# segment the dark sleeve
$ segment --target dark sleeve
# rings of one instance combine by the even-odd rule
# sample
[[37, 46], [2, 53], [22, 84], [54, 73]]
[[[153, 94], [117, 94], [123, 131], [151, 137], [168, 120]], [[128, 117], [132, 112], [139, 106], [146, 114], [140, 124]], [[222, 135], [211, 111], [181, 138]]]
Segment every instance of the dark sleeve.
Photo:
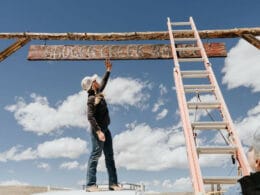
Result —
[[108, 80], [110, 75], [110, 71], [106, 71], [105, 75], [104, 75], [102, 80], [100, 86], [99, 92], [102, 92], [106, 86]]
[[91, 126], [91, 129], [96, 132], [96, 131], [101, 130], [101, 129], [97, 123], [95, 117], [94, 118], [95, 110], [95, 104], [94, 106], [95, 97], [93, 96], [91, 97], [90, 98], [89, 96], [87, 105], [88, 109], [87, 112], [88, 120]]

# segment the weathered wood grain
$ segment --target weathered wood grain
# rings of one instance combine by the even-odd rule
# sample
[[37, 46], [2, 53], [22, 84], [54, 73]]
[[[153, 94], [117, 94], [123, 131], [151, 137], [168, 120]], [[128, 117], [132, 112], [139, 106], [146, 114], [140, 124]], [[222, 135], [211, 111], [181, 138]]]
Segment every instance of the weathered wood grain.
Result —
[[256, 37], [251, 34], [241, 34], [241, 37], [257, 48], [260, 49], [260, 40], [256, 38]]
[[[170, 45], [166, 44], [130, 44], [128, 45], [31, 45], [29, 51], [28, 60], [102, 60], [108, 57], [113, 60], [129, 60], [152, 59], [172, 59], [172, 54]], [[225, 57], [227, 54], [224, 43], [205, 43], [204, 46], [206, 50], [208, 57]], [[181, 58], [189, 58], [200, 57], [200, 51], [179, 51], [177, 55]], [[193, 44], [178, 44], [177, 47], [189, 47], [194, 46]]]
[[2, 61], [15, 52], [29, 42], [31, 40], [28, 38], [22, 38], [18, 40], [7, 48], [0, 52], [0, 62]]
[[[12, 39], [29, 38], [32, 40], [82, 40], [105, 41], [114, 41], [137, 40], [169, 40], [169, 36], [168, 31], [154, 31], [152, 32], [126, 32], [118, 33], [114, 32], [106, 33], [86, 33], [88, 32], [80, 33], [75, 32], [71, 33], [36, 33], [32, 32], [16, 33], [0, 33], [0, 39]], [[238, 37], [242, 34], [250, 34], [254, 36], [260, 36], [260, 26], [255, 28], [238, 28], [230, 29], [208, 30], [198, 30], [199, 34], [202, 39], [223, 38], [234, 38]], [[173, 32], [173, 36], [176, 38], [186, 38], [193, 37], [193, 33], [189, 32]]]

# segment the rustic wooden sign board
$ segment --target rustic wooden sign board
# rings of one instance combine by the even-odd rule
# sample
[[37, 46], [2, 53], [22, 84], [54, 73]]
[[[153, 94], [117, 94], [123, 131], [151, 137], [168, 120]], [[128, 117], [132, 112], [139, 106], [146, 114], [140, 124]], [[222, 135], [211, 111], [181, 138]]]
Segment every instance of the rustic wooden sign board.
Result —
[[[29, 49], [28, 60], [102, 60], [108, 57], [113, 60], [131, 60], [154, 59], [171, 59], [172, 57], [171, 46], [167, 44], [130, 44], [128, 45], [31, 45]], [[226, 57], [227, 55], [224, 43], [203, 43], [208, 57]], [[178, 51], [178, 58], [191, 58], [200, 57], [200, 51]], [[194, 46], [193, 44], [177, 44], [177, 47], [189, 47]]]

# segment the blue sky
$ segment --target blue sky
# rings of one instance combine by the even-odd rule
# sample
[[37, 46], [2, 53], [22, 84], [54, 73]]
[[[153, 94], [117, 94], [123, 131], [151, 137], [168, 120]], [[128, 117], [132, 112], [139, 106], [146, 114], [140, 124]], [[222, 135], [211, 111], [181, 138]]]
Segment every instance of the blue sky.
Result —
[[[84, 76], [96, 73], [101, 77], [104, 72], [104, 63], [100, 61], [27, 61], [28, 44], [0, 64], [0, 185], [13, 184], [49, 185], [78, 188], [84, 183], [86, 171], [86, 164], [90, 150], [89, 126], [85, 114], [86, 94], [81, 91], [80, 82]], [[176, 97], [172, 75], [173, 60], [142, 60], [140, 61], [113, 61], [113, 68], [110, 81], [105, 92], [109, 105], [112, 122], [110, 126], [114, 139], [115, 158], [118, 169], [118, 177], [121, 182], [145, 183], [148, 190], [165, 191], [180, 191], [190, 189], [189, 174], [186, 160], [184, 139], [181, 128]], [[244, 0], [232, 1], [191, 1], [185, 0], [181, 1], [171, 0], [160, 1], [136, 0], [127, 1], [117, 0], [111, 1], [99, 0], [93, 1], [79, 0], [75, 1], [63, 0], [28, 0], [24, 1], [14, 0], [2, 0], [0, 11], [1, 32], [123, 32], [146, 31], [167, 31], [166, 21], [168, 17], [176, 21], [187, 21], [190, 15], [194, 18], [197, 28], [201, 30], [214, 29], [223, 29], [245, 27], [259, 27], [259, 14], [260, 2], [255, 0], [249, 2]], [[210, 59], [225, 99], [244, 146], [248, 145], [254, 131], [260, 128], [260, 82], [258, 76], [260, 72], [260, 54], [258, 50], [244, 41], [237, 39], [204, 40], [207, 41], [225, 41], [228, 53], [228, 58]], [[233, 168], [227, 165], [227, 161], [216, 157], [208, 159], [202, 159], [203, 172], [208, 175], [212, 174], [230, 172]], [[99, 183], [107, 183], [107, 176], [101, 158], [98, 176]], [[213, 135], [204, 135], [200, 142], [206, 144], [219, 141], [219, 134]], [[77, 44], [80, 42], [64, 41], [47, 41], [46, 44]], [[0, 49], [6, 48], [13, 41], [7, 40], [1, 40]], [[100, 44], [100, 42], [86, 41], [80, 44]], [[45, 41], [33, 41], [29, 44], [45, 44]], [[223, 165], [223, 171], [217, 171], [216, 165]], [[206, 95], [202, 98], [211, 98]], [[134, 43], [127, 41], [122, 43]], [[163, 41], [159, 43], [168, 43]]]

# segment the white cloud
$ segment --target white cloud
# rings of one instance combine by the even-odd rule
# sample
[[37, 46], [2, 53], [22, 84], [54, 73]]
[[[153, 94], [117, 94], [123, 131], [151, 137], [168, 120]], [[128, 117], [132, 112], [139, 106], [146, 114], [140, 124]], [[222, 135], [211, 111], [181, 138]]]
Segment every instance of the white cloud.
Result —
[[[190, 113], [190, 118], [191, 120], [195, 118], [195, 114], [196, 116], [196, 121], [199, 121], [200, 119], [201, 118], [208, 115], [212, 110], [208, 109], [207, 111], [204, 109], [199, 109], [195, 111], [194, 110], [190, 110], [189, 115]], [[199, 98], [195, 96], [189, 100], [187, 101], [190, 102], [212, 102], [216, 101], [216, 100], [215, 96], [208, 94], [204, 95], [200, 95], [200, 99], [197, 99]]]
[[159, 180], [153, 180], [151, 181], [140, 181], [139, 183], [140, 185], [144, 185], [145, 187], [145, 191], [148, 193], [159, 194], [159, 192], [155, 191], [152, 190], [158, 190], [158, 187], [159, 189], [162, 185], [162, 182]]
[[201, 99], [201, 102], [212, 102], [216, 101], [216, 99], [214, 95], [207, 94], [205, 95], [200, 95], [199, 98], [199, 100], [197, 96], [195, 96], [188, 101], [190, 102], [200, 102]]
[[[132, 124], [128, 125], [128, 129], [119, 134], [115, 136], [113, 140], [114, 146], [115, 160], [118, 168], [122, 167], [131, 170], [159, 171], [171, 168], [187, 168], [188, 165], [185, 140], [184, 135], [181, 129], [166, 128], [168, 129], [152, 128], [146, 124]], [[216, 155], [214, 156], [205, 156], [201, 155], [199, 160], [202, 167], [218, 167], [226, 163], [230, 158], [225, 157]], [[104, 156], [102, 156], [99, 162], [98, 171], [105, 171]], [[197, 142], [201, 143], [202, 141], [197, 137]]]
[[154, 180], [150, 183], [154, 186], [159, 186], [160, 185], [160, 181], [158, 180]]
[[160, 93], [161, 96], [167, 94], [168, 92], [167, 88], [165, 88], [167, 87], [162, 84], [159, 85]]
[[173, 188], [173, 182], [171, 180], [167, 179], [168, 180], [164, 180], [162, 183], [162, 185], [163, 187], [168, 189]]
[[[97, 167], [97, 171], [101, 172], [105, 172], [107, 169], [106, 168], [104, 155], [103, 152], [99, 160], [99, 162]], [[118, 163], [116, 163], [117, 168], [118, 167]], [[115, 148], [114, 149], [115, 151]]]
[[167, 109], [163, 109], [160, 113], [159, 112], [156, 118], [156, 120], [160, 120], [166, 117], [168, 113], [168, 110]]
[[[187, 167], [186, 153], [185, 148], [183, 145], [184, 143], [178, 145], [174, 145], [173, 141], [175, 136], [178, 135], [178, 141], [179, 139], [179, 132], [173, 132], [173, 130], [161, 129], [153, 129], [149, 126], [145, 124], [140, 124], [133, 126], [128, 125], [134, 129], [129, 129], [119, 134], [114, 137], [114, 149], [116, 161], [118, 167], [124, 167], [130, 170], [140, 170], [155, 171], [162, 170], [173, 167], [180, 167], [182, 168]], [[178, 156], [178, 158], [175, 157]]]
[[152, 112], [160, 112], [158, 113], [157, 113], [156, 120], [160, 120], [166, 117], [168, 113], [168, 109], [164, 108], [161, 111], [160, 108], [165, 105], [165, 100], [161, 97], [164, 95], [168, 93], [167, 88], [162, 84], [159, 85], [160, 93], [160, 98], [158, 98], [157, 102], [153, 105]]
[[49, 171], [51, 168], [49, 164], [47, 163], [46, 163], [41, 162], [37, 164], [37, 168], [44, 169], [44, 170]]
[[21, 146], [15, 146], [9, 149], [9, 150], [2, 153], [0, 153], [0, 162], [5, 162], [9, 160], [17, 161], [28, 160], [36, 159], [37, 157], [37, 152], [33, 150], [31, 149], [33, 148], [29, 148], [23, 151], [22, 152]]
[[81, 170], [86, 171], [87, 167], [87, 163], [83, 164], [81, 164], [77, 161], [70, 161], [68, 162], [64, 162], [58, 167], [61, 169], [72, 170], [77, 169]]
[[73, 161], [69, 162], [65, 162], [60, 165], [60, 169], [65, 169], [69, 170], [76, 169], [79, 167], [79, 163], [76, 161]]
[[146, 101], [148, 100], [149, 96], [146, 92], [145, 94], [145, 89], [148, 89], [149, 87], [146, 82], [143, 82], [136, 79], [117, 77], [119, 78], [111, 79], [106, 88], [104, 92], [105, 92], [106, 98], [109, 103], [114, 105], [127, 106], [135, 106], [140, 108], [144, 108], [145, 106]]
[[173, 189], [175, 189], [177, 191], [193, 191], [193, 190], [190, 178], [188, 177], [186, 178], [180, 178], [176, 180], [173, 184]]
[[252, 143], [252, 139], [255, 132], [256, 131], [260, 131], [260, 122], [259, 124], [260, 118], [260, 100], [257, 105], [255, 107], [251, 109], [247, 112], [247, 116], [241, 120], [237, 121], [236, 121], [235, 125], [241, 140], [243, 141], [243, 143], [250, 146]]
[[[155, 194], [159, 193], [158, 191], [157, 193], [150, 190], [152, 190], [166, 191], [179, 192], [192, 192], [193, 190], [191, 179], [188, 177], [181, 177], [183, 178], [178, 178], [175, 180], [168, 179], [162, 180], [145, 181], [141, 183], [144, 183], [146, 188], [147, 189]], [[206, 188], [207, 190], [207, 185]]]
[[72, 158], [77, 158], [81, 155], [87, 152], [87, 145], [86, 141], [82, 140], [79, 138], [73, 139], [75, 138], [64, 137], [66, 138], [55, 139], [57, 140], [49, 141], [45, 142], [37, 146], [37, 152], [40, 158], [59, 158], [61, 157], [68, 158], [74, 159]]
[[[74, 139], [74, 138], [65, 137], [65, 138], [56, 139], [51, 141], [47, 141], [43, 143], [38, 145], [37, 149], [33, 150], [32, 148], [28, 148], [24, 150], [22, 150], [21, 146], [15, 146], [8, 150], [4, 152], [0, 153], [0, 162], [5, 162], [9, 160], [17, 161], [30, 160], [31, 160], [39, 158], [71, 158], [69, 159], [77, 158], [81, 155], [87, 152], [87, 142], [78, 138]], [[44, 167], [40, 167], [38, 168], [42, 168]]]
[[225, 60], [225, 65], [222, 71], [225, 74], [223, 78], [223, 83], [228, 85], [229, 90], [230, 89], [242, 86], [253, 88], [251, 89], [255, 92], [256, 92], [260, 91], [260, 81], [259, 77], [260, 67], [260, 54], [259, 50], [242, 39], [240, 39], [236, 46], [231, 49], [228, 54], [228, 56]]
[[[241, 119], [239, 119], [236, 121], [234, 121], [235, 129], [237, 132], [241, 141], [244, 145], [251, 146], [252, 144], [252, 139], [254, 135], [257, 130], [260, 130], [260, 122], [259, 124], [260, 118], [260, 102], [259, 100], [258, 104], [247, 112], [247, 116]], [[216, 134], [216, 135], [212, 140], [213, 142], [218, 143], [223, 143], [223, 139], [221, 135], [220, 137], [220, 134]], [[226, 136], [224, 137], [228, 137], [228, 134], [224, 132], [221, 132]]]
[[212, 155], [213, 154], [209, 155], [200, 155], [199, 158], [199, 162], [202, 168], [203, 167], [214, 167], [218, 168], [218, 167], [220, 168], [227, 165], [231, 160], [229, 155], [221, 154], [216, 154]]
[[6, 110], [14, 113], [15, 118], [19, 124], [23, 126], [24, 130], [36, 133], [39, 135], [46, 134], [50, 133], [61, 128], [74, 126], [77, 127], [86, 128], [88, 124], [85, 115], [86, 104], [87, 94], [82, 92], [66, 97], [68, 98], [60, 104], [57, 108], [50, 107], [47, 97], [43, 97], [35, 94], [31, 94], [32, 102], [27, 104], [23, 98], [18, 98], [16, 104], [12, 105], [6, 106]]
[[[193, 191], [193, 190], [190, 178], [188, 177], [184, 177], [186, 178], [179, 178], [174, 181], [174, 180], [167, 179], [163, 180], [162, 180], [142, 181], [141, 183], [145, 184], [146, 190], [153, 192], [153, 191], [150, 190], [157, 190], [161, 191], [162, 190], [167, 192], [168, 191], [181, 192], [179, 191], [185, 192], [189, 192]], [[155, 192], [152, 194], [159, 194], [159, 192]]]
[[[9, 111], [14, 113], [14, 116], [18, 123], [22, 126], [25, 131], [33, 132], [39, 135], [48, 134], [52, 133], [63, 128], [70, 127], [88, 128], [89, 124], [86, 118], [86, 109], [87, 93], [83, 91], [69, 96], [64, 101], [60, 101], [60, 103], [55, 107], [50, 106], [49, 103], [48, 98], [32, 93], [30, 97], [31, 97], [31, 102], [27, 103], [22, 97], [18, 98], [15, 104], [6, 106], [5, 109]], [[143, 91], [147, 88], [148, 90], [149, 86], [146, 83], [136, 80], [129, 78], [123, 78], [119, 77], [111, 80], [107, 86], [105, 94], [108, 102], [113, 105], [128, 106], [135, 106], [143, 109], [146, 105], [145, 104], [149, 97], [149, 95]]]
[[[178, 131], [174, 131], [172, 136], [169, 137], [169, 139], [168, 144], [170, 148], [175, 148], [180, 147], [184, 145], [185, 145], [185, 139], [184, 134], [182, 130], [176, 130]], [[178, 128], [179, 127], [175, 128], [178, 129]]]
[[88, 162], [84, 163], [86, 164], [80, 164], [79, 169], [85, 171], [87, 170]]
[[164, 105], [164, 101], [162, 99], [158, 99], [158, 100], [154, 105], [152, 109], [152, 112], [157, 112], [158, 111], [160, 107]]
[[4, 181], [0, 182], [0, 186], [25, 186], [30, 185], [28, 183], [19, 181], [17, 180], [7, 180], [9, 181]]

